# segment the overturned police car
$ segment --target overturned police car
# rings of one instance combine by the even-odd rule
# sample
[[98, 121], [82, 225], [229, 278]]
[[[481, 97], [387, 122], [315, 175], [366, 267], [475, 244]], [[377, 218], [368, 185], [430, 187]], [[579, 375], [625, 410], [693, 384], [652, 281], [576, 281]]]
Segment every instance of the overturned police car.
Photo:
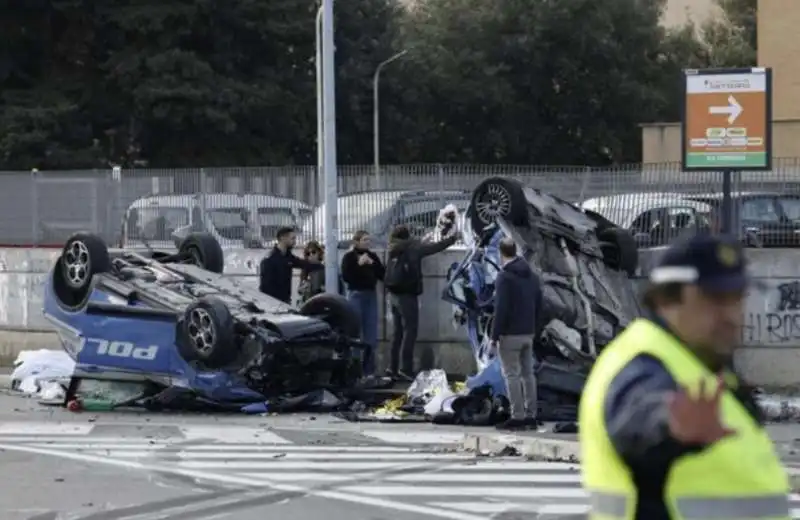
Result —
[[76, 361], [72, 392], [76, 384], [85, 379], [135, 382], [142, 388], [137, 402], [157, 406], [169, 404], [159, 397], [181, 395], [179, 407], [186, 408], [186, 400], [232, 408], [278, 395], [295, 395], [318, 389], [348, 389], [360, 383], [364, 346], [359, 341], [359, 319], [350, 305], [340, 295], [324, 294], [310, 299], [298, 310], [222, 274], [225, 257], [219, 244], [209, 233], [187, 233], [176, 236], [177, 252], [110, 252], [100, 236], [84, 233], [75, 234], [66, 242], [45, 283], [44, 315], [55, 326], [65, 350]]
[[641, 312], [631, 278], [637, 270], [637, 247], [632, 235], [595, 213], [581, 209], [556, 197], [507, 178], [491, 178], [482, 182], [473, 192], [470, 206], [461, 220], [467, 248], [464, 259], [450, 267], [444, 299], [453, 304], [456, 323], [465, 328], [479, 371], [467, 381], [467, 388], [490, 387], [494, 396], [506, 396], [506, 390], [497, 358], [488, 345], [493, 316], [494, 281], [500, 268], [498, 245], [502, 238], [509, 237], [515, 241], [521, 254], [540, 278], [543, 286], [543, 309], [534, 317], [539, 328], [534, 344], [541, 407], [550, 404], [575, 406], [590, 366], [598, 352]]

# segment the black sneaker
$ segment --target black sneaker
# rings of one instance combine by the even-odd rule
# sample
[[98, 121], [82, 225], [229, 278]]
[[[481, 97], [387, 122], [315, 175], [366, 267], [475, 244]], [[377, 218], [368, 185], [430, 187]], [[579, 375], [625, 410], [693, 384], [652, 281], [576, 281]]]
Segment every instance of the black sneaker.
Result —
[[527, 429], [532, 430], [537, 430], [545, 425], [544, 423], [536, 418], [530, 417], [524, 419], [525, 424]]
[[525, 419], [518, 419], [512, 418], [507, 420], [496, 425], [496, 428], [500, 430], [524, 430], [528, 427]]
[[388, 378], [396, 379], [397, 377], [397, 372], [393, 370], [389, 369], [386, 369], [384, 373], [385, 375], [385, 377], [390, 377]]

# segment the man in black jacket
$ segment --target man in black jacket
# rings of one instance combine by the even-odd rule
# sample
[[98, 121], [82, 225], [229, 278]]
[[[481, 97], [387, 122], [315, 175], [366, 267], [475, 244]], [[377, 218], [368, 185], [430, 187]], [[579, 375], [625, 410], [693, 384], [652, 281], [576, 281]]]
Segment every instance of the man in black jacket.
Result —
[[493, 326], [491, 333], [493, 348], [497, 349], [507, 387], [511, 418], [497, 426], [502, 429], [522, 429], [537, 426], [537, 392], [533, 364], [533, 340], [538, 327], [536, 319], [542, 307], [542, 290], [539, 278], [531, 269], [526, 260], [518, 256], [515, 242], [509, 238], [503, 238], [499, 245], [500, 258], [503, 266], [495, 281], [495, 306]]
[[[393, 324], [393, 334], [389, 375], [412, 382], [415, 374], [414, 367], [414, 350], [418, 332], [419, 320], [419, 303], [418, 298], [423, 292], [423, 284], [421, 268], [421, 260], [425, 257], [444, 251], [458, 240], [460, 234], [456, 233], [438, 242], [425, 243], [411, 237], [408, 227], [399, 225], [391, 232], [384, 285], [390, 294], [390, 301]], [[402, 369], [400, 369], [401, 353], [402, 351]]]
[[324, 269], [324, 264], [305, 260], [294, 255], [292, 251], [296, 244], [296, 234], [294, 229], [290, 227], [282, 227], [276, 235], [276, 243], [271, 252], [261, 261], [259, 269], [260, 282], [259, 287], [260, 291], [290, 305], [291, 301], [292, 269], [303, 269], [309, 272]]

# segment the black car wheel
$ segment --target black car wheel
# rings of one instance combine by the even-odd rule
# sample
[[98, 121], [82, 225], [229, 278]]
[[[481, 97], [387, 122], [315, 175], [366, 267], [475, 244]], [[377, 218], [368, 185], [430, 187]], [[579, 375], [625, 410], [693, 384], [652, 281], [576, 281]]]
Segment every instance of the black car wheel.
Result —
[[522, 185], [515, 180], [497, 177], [493, 177], [481, 182], [473, 192], [468, 214], [473, 231], [479, 234], [497, 219], [502, 217], [511, 224], [519, 226], [526, 226], [528, 214], [527, 207], [527, 201]]
[[352, 338], [358, 338], [361, 334], [361, 327], [360, 318], [357, 311], [349, 301], [344, 297], [337, 294], [324, 293], [316, 295], [309, 299], [300, 307], [299, 311], [302, 315], [317, 317], [323, 320], [330, 325], [333, 329], [347, 337]]
[[57, 261], [56, 267], [53, 272], [53, 288], [56, 296], [60, 303], [71, 308], [78, 307], [86, 301], [91, 291], [93, 277], [97, 274], [110, 271], [111, 263], [108, 249], [103, 239], [96, 235], [88, 233], [76, 233], [68, 239]]
[[599, 231], [598, 235], [605, 262], [612, 267], [623, 271], [629, 276], [635, 276], [638, 266], [638, 248], [635, 240], [632, 234], [628, 231], [624, 229], [616, 227], [611, 227]]
[[179, 325], [178, 349], [182, 357], [188, 361], [199, 361], [209, 368], [218, 368], [226, 365], [235, 360], [239, 353], [234, 326], [234, 319], [226, 304], [217, 298], [206, 297], [197, 300], [188, 306]]
[[219, 274], [223, 273], [225, 260], [223, 250], [219, 243], [211, 234], [199, 232], [190, 234], [181, 243], [179, 250], [179, 255], [183, 258], [204, 269]]

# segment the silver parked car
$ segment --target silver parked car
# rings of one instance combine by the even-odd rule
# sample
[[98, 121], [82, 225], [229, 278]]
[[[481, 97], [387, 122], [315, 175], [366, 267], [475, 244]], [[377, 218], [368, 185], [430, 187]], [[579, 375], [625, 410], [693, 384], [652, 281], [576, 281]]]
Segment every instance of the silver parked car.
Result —
[[[374, 244], [378, 246], [385, 245], [388, 241], [388, 237], [394, 225], [403, 224], [408, 226], [413, 236], [421, 238], [435, 229], [440, 210], [448, 204], [452, 204], [462, 213], [469, 204], [471, 194], [467, 191], [419, 191], [391, 190], [344, 195], [338, 198], [338, 238], [340, 247], [348, 246], [354, 233], [359, 230], [365, 230], [372, 235]], [[301, 240], [325, 240], [325, 204], [318, 206], [302, 226]]]

